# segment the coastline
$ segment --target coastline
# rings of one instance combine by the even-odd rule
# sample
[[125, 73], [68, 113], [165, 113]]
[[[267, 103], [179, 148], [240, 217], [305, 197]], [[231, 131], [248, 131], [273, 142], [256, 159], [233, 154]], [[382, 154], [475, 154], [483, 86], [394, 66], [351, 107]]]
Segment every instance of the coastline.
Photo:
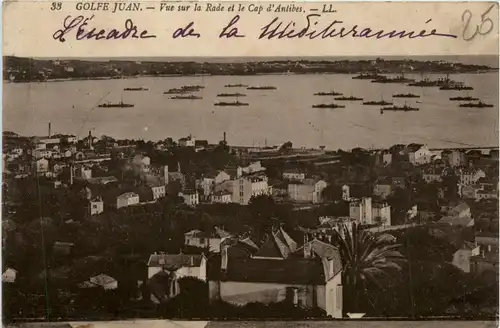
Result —
[[[229, 76], [260, 76], [283, 75], [354, 75], [360, 73], [346, 72], [289, 72], [267, 72], [265, 73], [241, 74], [188, 74], [190, 75], [182, 74], [147, 74], [136, 76], [126, 76], [118, 78], [116, 77], [85, 77], [63, 78], [49, 79], [41, 81], [34, 80], [28, 81], [11, 81], [8, 79], [3, 78], [3, 83], [21, 84], [26, 83], [49, 83], [62, 82], [85, 81], [120, 80], [143, 78], [153, 78], [176, 77], [196, 77]], [[499, 72], [499, 68], [492, 68], [489, 70], [469, 71], [448, 73], [444, 71], [415, 72], [407, 73], [405, 74], [416, 75], [420, 74], [433, 75], [437, 75], [448, 74], [452, 75], [475, 74], [473, 75], [481, 74], [485, 74]], [[399, 73], [382, 73], [385, 75], [396, 75]]]

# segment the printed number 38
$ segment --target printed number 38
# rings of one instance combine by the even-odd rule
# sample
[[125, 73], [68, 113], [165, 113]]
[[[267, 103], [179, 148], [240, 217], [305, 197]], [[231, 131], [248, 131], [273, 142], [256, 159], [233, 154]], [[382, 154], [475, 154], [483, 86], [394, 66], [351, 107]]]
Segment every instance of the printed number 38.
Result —
[[52, 11], [57, 10], [61, 10], [62, 8], [62, 3], [60, 2], [52, 2], [50, 10], [51, 9]]
[[492, 31], [494, 27], [494, 23], [490, 18], [486, 17], [496, 4], [491, 5], [481, 16], [481, 20], [480, 24], [476, 25], [476, 28], [474, 32], [471, 36], [468, 36], [469, 25], [472, 18], [472, 14], [470, 10], [466, 10], [462, 15], [462, 21], [464, 24], [464, 28], [462, 36], [465, 41], [469, 41], [473, 39], [478, 35], [486, 35]]

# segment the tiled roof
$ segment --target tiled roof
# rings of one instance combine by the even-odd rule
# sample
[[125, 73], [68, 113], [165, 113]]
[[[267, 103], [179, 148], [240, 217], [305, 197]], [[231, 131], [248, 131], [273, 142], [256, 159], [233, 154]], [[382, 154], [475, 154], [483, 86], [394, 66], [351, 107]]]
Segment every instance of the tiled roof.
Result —
[[104, 274], [101, 274], [90, 278], [90, 282], [100, 286], [104, 286], [111, 283], [116, 282], [116, 281], [114, 278]]
[[118, 196], [117, 198], [127, 198], [138, 197], [138, 194], [134, 192], [128, 192], [124, 193]]
[[339, 269], [335, 273], [339, 272], [342, 268], [341, 264], [340, 253], [338, 249], [334, 246], [318, 240], [319, 239], [314, 239], [300, 248], [296, 253], [298, 255], [303, 255], [304, 249], [308, 244], [310, 248], [311, 246], [311, 251], [317, 255], [318, 257], [323, 258], [329, 260], [333, 260], [336, 265], [336, 269]]
[[152, 254], [148, 261], [148, 267], [162, 267], [168, 270], [176, 270], [182, 267], [199, 267], [202, 259], [203, 255], [176, 254]]
[[461, 203], [454, 207], [449, 211], [449, 215], [456, 215], [463, 211], [469, 210], [470, 209], [469, 205], [468, 205], [464, 202]]
[[257, 257], [274, 258], [288, 258], [291, 254], [297, 250], [297, 243], [281, 228], [277, 229], [279, 230], [273, 232], [270, 237], [259, 250], [253, 255]]
[[436, 223], [441, 224], [445, 224], [457, 226], [466, 226], [474, 219], [467, 217], [449, 216], [445, 216]]

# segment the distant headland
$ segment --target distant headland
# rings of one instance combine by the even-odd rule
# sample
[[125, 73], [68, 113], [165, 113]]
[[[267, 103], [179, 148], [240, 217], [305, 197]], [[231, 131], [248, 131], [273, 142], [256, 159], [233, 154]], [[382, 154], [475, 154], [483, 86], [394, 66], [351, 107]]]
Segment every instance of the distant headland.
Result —
[[71, 59], [67, 60], [22, 58], [9, 56], [4, 58], [3, 78], [7, 81], [16, 82], [40, 82], [64, 80], [75, 80], [114, 79], [145, 76], [214, 75], [241, 75], [239, 76], [274, 74], [356, 74], [362, 72], [376, 72], [382, 74], [399, 74], [403, 73], [414, 74], [433, 74], [483, 73], [499, 70], [486, 65], [476, 65], [438, 60], [386, 59], [382, 58], [358, 60], [288, 60], [229, 62], [163, 61], [119, 60], [91, 60]]

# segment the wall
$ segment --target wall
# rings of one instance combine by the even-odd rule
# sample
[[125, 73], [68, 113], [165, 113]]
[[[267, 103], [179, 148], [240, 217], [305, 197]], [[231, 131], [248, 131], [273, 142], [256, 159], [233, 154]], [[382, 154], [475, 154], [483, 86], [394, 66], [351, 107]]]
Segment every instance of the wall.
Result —
[[289, 184], [288, 187], [288, 193], [290, 198], [298, 202], [313, 202], [313, 196], [314, 186], [309, 185], [297, 184]]
[[342, 318], [343, 306], [343, 290], [341, 276], [341, 271], [335, 277], [328, 281], [325, 287], [326, 293], [325, 311], [326, 311], [328, 316], [329, 315], [335, 318]]
[[228, 302], [241, 305], [253, 302], [258, 302], [266, 304], [276, 302], [285, 301], [287, 293], [286, 291], [287, 287], [296, 287], [304, 292], [299, 293], [299, 298], [306, 306], [313, 306], [313, 298], [312, 286], [296, 285], [291, 284], [289, 285], [282, 284], [264, 283], [236, 282], [220, 282], [220, 291], [221, 299]]

